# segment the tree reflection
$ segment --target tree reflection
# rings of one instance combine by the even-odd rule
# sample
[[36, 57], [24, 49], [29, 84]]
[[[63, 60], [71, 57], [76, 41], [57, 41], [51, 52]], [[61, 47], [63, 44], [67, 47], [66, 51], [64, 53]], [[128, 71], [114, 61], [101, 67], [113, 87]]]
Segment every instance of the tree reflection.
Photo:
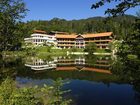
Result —
[[136, 100], [140, 103], [140, 81], [139, 83], [140, 79], [140, 60], [138, 59], [131, 58], [127, 57], [118, 56], [117, 59], [112, 62], [112, 66], [111, 71], [121, 79], [119, 80], [127, 83], [131, 83], [129, 84], [133, 85], [133, 89], [135, 90], [135, 96]]
[[0, 62], [0, 66], [1, 64], [0, 69], [0, 80], [3, 80], [8, 77], [15, 77], [17, 73], [17, 70], [16, 70], [19, 66], [21, 63], [21, 59], [20, 58], [18, 59], [9, 58], [7, 59], [3, 59], [5, 60], [1, 59]]

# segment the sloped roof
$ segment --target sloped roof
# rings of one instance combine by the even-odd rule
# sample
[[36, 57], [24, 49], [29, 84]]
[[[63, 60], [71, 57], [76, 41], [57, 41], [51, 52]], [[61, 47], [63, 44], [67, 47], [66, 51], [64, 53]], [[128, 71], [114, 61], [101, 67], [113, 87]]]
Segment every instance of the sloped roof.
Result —
[[89, 34], [81, 35], [85, 38], [100, 37], [109, 36], [110, 36], [114, 33], [112, 32], [103, 32], [105, 33], [99, 33], [93, 34]]
[[56, 38], [67, 38], [74, 39], [78, 36], [76, 35], [68, 35], [58, 34], [60, 35], [56, 34]]
[[90, 38], [99, 37], [110, 36], [114, 33], [112, 32], [106, 32], [102, 33], [90, 34], [78, 35], [74, 34], [70, 35], [58, 34], [56, 34], [56, 38], [71, 38], [72, 39], [73, 38], [74, 39], [79, 36], [82, 36], [84, 38]]

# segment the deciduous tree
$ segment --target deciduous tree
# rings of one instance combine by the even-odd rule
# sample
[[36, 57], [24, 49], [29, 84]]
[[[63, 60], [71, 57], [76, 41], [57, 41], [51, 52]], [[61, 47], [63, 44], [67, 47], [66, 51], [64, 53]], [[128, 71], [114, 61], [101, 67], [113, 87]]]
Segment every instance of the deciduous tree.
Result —
[[18, 31], [20, 30], [19, 27], [20, 27], [19, 25], [19, 21], [24, 17], [27, 10], [25, 6], [25, 3], [21, 0], [0, 0], [0, 51], [7, 50], [9, 50], [20, 43], [19, 40], [20, 34], [22, 34]]
[[95, 43], [93, 42], [89, 43], [85, 48], [86, 53], [87, 51], [91, 56], [97, 49], [97, 47]]
[[117, 2], [116, 6], [114, 7], [116, 8], [108, 8], [105, 12], [105, 14], [108, 14], [113, 16], [122, 15], [129, 9], [133, 7], [139, 6], [140, 4], [140, 0], [100, 0], [96, 3], [92, 4], [91, 8], [93, 9], [94, 8], [95, 9], [100, 7], [106, 4], [107, 3]]

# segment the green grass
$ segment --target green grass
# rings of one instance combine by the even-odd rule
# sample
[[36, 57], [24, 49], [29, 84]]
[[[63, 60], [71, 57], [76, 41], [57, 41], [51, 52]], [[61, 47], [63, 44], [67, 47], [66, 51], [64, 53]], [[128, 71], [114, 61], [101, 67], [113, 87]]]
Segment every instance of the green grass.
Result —
[[97, 48], [96, 53], [108, 53], [110, 52], [104, 49], [98, 49]]
[[68, 52], [83, 52], [83, 49], [78, 49], [74, 48], [68, 49], [55, 49], [50, 47], [44, 46], [40, 47], [37, 47], [36, 50], [37, 56], [41, 57], [42, 58], [49, 55], [60, 55], [58, 56], [62, 55], [66, 55], [68, 50]]
[[48, 58], [48, 56], [59, 56], [66, 55], [67, 54], [67, 50], [65, 49], [53, 49], [50, 47], [42, 46], [44, 47], [40, 47], [36, 48], [36, 56], [43, 59], [46, 58]]
[[[62, 56], [67, 55], [67, 52], [84, 52], [84, 49], [73, 48], [69, 49], [56, 49], [51, 47], [45, 46], [41, 46], [37, 47], [33, 49], [24, 49], [21, 51], [6, 51], [2, 52], [2, 55], [6, 55], [10, 57], [16, 57], [14, 56], [19, 57], [32, 56], [36, 56], [40, 58], [45, 58], [49, 56]], [[107, 53], [107, 51], [103, 49], [97, 49], [96, 53]]]

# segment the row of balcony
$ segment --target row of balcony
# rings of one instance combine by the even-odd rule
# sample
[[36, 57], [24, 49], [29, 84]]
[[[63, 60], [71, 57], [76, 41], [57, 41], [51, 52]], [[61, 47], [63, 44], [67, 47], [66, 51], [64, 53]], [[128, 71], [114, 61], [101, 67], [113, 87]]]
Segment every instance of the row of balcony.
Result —
[[[57, 46], [86, 46], [88, 44], [76, 44], [78, 45], [74, 44], [57, 44]], [[98, 46], [108, 46], [108, 44], [95, 44]]]
[[[106, 42], [111, 42], [113, 40], [107, 39], [105, 40], [91, 40], [79, 41], [77, 42], [103, 42], [108, 41]], [[68, 40], [70, 41], [66, 40], [57, 40], [57, 42], [68, 42], [73, 43], [78, 41], [74, 41]]]

